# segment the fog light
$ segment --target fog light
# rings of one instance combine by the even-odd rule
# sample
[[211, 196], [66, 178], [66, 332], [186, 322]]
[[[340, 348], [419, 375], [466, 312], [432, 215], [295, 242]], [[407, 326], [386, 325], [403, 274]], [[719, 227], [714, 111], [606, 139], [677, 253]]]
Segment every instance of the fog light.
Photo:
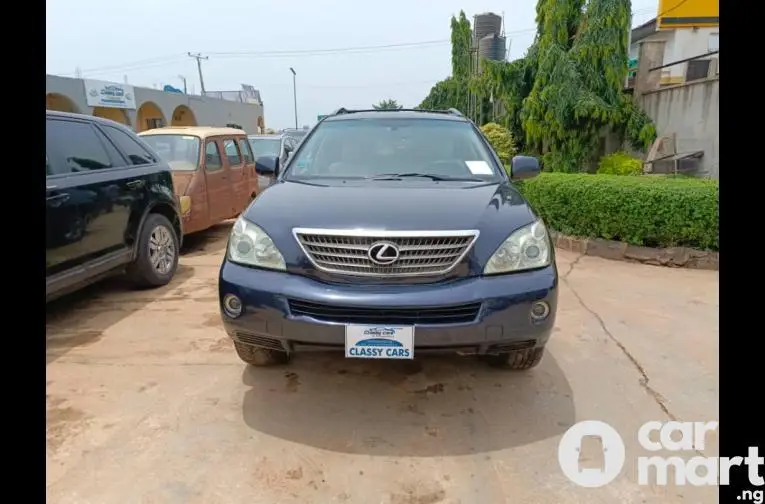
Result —
[[232, 294], [227, 294], [223, 300], [223, 307], [226, 314], [231, 318], [235, 318], [241, 315], [242, 311], [242, 303], [240, 299], [236, 296]]
[[538, 301], [533, 304], [530, 311], [531, 316], [534, 321], [541, 321], [545, 319], [549, 315], [550, 311], [550, 306], [546, 302], [542, 301]]

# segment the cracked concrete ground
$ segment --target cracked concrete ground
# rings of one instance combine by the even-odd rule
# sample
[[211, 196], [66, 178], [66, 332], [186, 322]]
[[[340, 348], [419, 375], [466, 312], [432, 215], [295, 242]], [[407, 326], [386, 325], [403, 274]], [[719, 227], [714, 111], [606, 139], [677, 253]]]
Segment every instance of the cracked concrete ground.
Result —
[[[479, 503], [615, 503], [717, 502], [716, 487], [637, 486], [634, 459], [647, 454], [636, 442], [637, 427], [650, 420], [708, 421], [718, 419], [718, 290], [716, 273], [662, 268], [616, 262], [559, 251], [556, 259], [562, 276], [557, 327], [540, 367], [525, 373], [497, 371], [468, 358], [434, 356], [410, 362], [348, 361], [337, 355], [299, 355], [288, 368], [252, 369], [241, 364], [221, 327], [216, 302], [217, 272], [228, 229], [223, 225], [194, 241], [171, 285], [155, 291], [131, 291], [115, 279], [50, 305], [47, 323], [47, 500], [51, 503], [222, 503], [388, 503], [392, 504]], [[622, 433], [628, 461], [617, 480], [600, 489], [582, 489], [569, 482], [558, 469], [556, 451], [561, 435], [575, 422], [590, 419], [606, 421]], [[717, 456], [717, 437], [708, 435], [704, 456]], [[582, 468], [598, 456], [583, 445]]]

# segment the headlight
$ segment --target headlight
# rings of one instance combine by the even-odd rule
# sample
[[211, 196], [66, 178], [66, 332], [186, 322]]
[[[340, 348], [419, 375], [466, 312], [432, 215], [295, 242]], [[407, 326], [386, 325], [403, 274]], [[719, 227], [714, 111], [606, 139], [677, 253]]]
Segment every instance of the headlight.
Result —
[[259, 227], [240, 216], [234, 224], [229, 241], [228, 258], [233, 262], [246, 265], [277, 270], [286, 270], [286, 265], [282, 254], [276, 247], [271, 238]]
[[541, 219], [533, 223], [517, 230], [508, 237], [493, 254], [485, 266], [484, 271], [487, 275], [519, 271], [547, 266], [551, 260], [550, 243], [546, 229]]

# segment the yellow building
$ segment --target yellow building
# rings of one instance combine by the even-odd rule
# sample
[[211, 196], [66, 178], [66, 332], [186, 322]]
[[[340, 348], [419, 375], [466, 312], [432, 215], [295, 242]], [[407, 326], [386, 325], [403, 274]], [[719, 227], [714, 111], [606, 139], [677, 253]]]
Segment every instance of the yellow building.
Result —
[[715, 27], [719, 26], [719, 0], [659, 0], [657, 19], [659, 29], [693, 28], [710, 27]]

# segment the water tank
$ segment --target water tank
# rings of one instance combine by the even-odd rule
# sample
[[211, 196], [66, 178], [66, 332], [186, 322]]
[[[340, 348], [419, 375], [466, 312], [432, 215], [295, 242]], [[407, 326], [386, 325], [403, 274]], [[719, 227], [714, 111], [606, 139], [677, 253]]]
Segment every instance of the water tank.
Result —
[[506, 50], [506, 38], [498, 35], [489, 35], [479, 39], [478, 50], [479, 58], [500, 61], [505, 60]]
[[485, 37], [494, 34], [499, 35], [502, 27], [502, 17], [493, 13], [484, 13], [475, 16], [473, 29], [474, 35], [474, 39], [479, 41]]

